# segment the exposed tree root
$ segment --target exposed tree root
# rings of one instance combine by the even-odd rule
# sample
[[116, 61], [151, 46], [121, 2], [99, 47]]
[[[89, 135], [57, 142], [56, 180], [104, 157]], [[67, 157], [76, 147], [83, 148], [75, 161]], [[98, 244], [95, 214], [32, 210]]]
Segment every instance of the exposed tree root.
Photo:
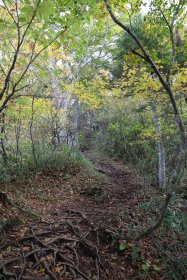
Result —
[[[32, 212], [25, 209], [24, 209], [15, 203], [8, 197], [6, 193], [2, 192], [0, 192], [0, 202], [6, 207], [8, 205], [13, 208], [24, 214], [26, 214], [26, 215], [34, 220], [39, 220], [42, 218], [40, 217], [36, 214]], [[2, 230], [0, 224], [0, 231]]]
[[93, 244], [87, 239], [86, 238], [80, 231], [78, 227], [73, 226], [73, 224], [69, 222], [68, 223], [69, 225], [73, 231], [76, 236], [78, 236], [80, 242], [90, 253], [93, 257], [97, 259], [102, 268], [106, 271], [106, 269], [100, 258], [97, 246], [96, 246]]
[[[34, 271], [41, 267], [49, 277], [45, 279], [50, 279], [56, 280], [61, 279], [66, 272], [71, 275], [72, 279], [78, 279], [80, 276], [84, 279], [89, 280], [93, 279], [82, 270], [81, 264], [81, 260], [78, 251], [77, 252], [79, 246], [84, 246], [88, 251], [91, 257], [95, 259], [95, 268], [98, 280], [99, 279], [100, 271], [105, 269], [105, 268], [100, 259], [98, 248], [94, 245], [82, 234], [78, 228], [69, 223], [68, 222], [68, 226], [72, 229], [74, 235], [76, 235], [76, 238], [72, 238], [61, 235], [57, 232], [58, 236], [51, 236], [47, 238], [47, 242], [40, 239], [46, 231], [41, 232], [37, 232], [30, 228], [31, 234], [20, 239], [16, 241], [16, 245], [20, 248], [20, 246], [26, 246], [27, 252], [19, 255], [15, 258], [10, 259], [0, 264], [0, 276], [9, 277], [17, 277], [14, 279], [34, 279], [28, 275], [28, 270]], [[69, 251], [68, 255], [64, 254], [64, 249]], [[17, 272], [16, 267], [20, 267]], [[49, 233], [47, 230], [46, 232], [47, 236]], [[44, 279], [42, 277], [36, 279]], [[16, 266], [13, 265], [16, 263]]]
[[0, 265], [0, 272], [2, 270], [7, 266], [13, 263], [13, 262], [20, 261], [18, 260], [22, 257], [17, 257], [10, 260], [7, 260], [7, 261], [1, 264]]

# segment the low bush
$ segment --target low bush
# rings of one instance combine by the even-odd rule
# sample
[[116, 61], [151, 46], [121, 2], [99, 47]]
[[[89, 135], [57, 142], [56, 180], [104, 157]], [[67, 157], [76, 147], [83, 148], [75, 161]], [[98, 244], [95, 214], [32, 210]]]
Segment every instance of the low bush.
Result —
[[24, 143], [20, 149], [19, 155], [17, 157], [14, 153], [7, 154], [7, 158], [6, 165], [1, 156], [0, 158], [0, 167], [1, 171], [0, 176], [0, 181], [9, 181], [16, 180], [20, 181], [27, 179], [31, 176], [35, 176], [39, 172], [48, 172], [61, 171], [67, 172], [67, 170], [78, 168], [85, 165], [85, 159], [81, 154], [76, 148], [72, 148], [62, 144], [58, 145], [46, 144], [39, 144], [35, 145], [33, 154], [33, 147], [27, 143]]

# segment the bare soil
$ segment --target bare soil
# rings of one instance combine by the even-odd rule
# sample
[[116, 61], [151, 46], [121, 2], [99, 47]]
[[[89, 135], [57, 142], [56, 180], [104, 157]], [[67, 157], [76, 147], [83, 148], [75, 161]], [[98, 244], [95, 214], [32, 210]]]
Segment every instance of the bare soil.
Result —
[[131, 235], [145, 227], [150, 221], [150, 215], [157, 214], [158, 208], [147, 214], [141, 206], [143, 202], [148, 201], [158, 192], [154, 187], [146, 187], [137, 182], [131, 169], [120, 161], [112, 160], [94, 153], [88, 153], [86, 156], [94, 163], [94, 170], [78, 169], [68, 173], [65, 177], [58, 173], [38, 174], [36, 178], [24, 184], [12, 183], [0, 185], [0, 191], [6, 192], [14, 205], [9, 205], [6, 201], [0, 200], [1, 229], [0, 242], [0, 279], [73, 279], [105, 280], [144, 279], [172, 279], [167, 274], [159, 249], [155, 244], [155, 239], [158, 243], [163, 235], [162, 227], [152, 236], [145, 238], [138, 242], [126, 242], [120, 239], [121, 232]]

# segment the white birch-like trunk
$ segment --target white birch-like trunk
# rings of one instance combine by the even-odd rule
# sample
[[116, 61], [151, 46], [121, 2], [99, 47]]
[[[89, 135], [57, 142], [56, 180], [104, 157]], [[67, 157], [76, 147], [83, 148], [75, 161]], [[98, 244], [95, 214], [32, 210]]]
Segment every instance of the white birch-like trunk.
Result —
[[70, 133], [68, 139], [68, 144], [72, 147], [77, 147], [79, 148], [78, 131], [79, 114], [79, 105], [77, 97], [74, 97], [73, 100], [72, 109], [71, 107], [72, 112], [70, 118], [70, 122], [71, 124], [70, 129]]
[[[79, 106], [77, 97], [72, 95], [70, 92], [66, 91], [62, 91], [62, 90], [59, 84], [59, 79], [54, 75], [53, 70], [58, 66], [53, 58], [50, 59], [51, 71], [51, 80], [53, 95], [55, 99], [55, 108], [60, 111], [61, 108], [63, 108], [63, 116], [60, 117], [60, 123], [59, 121], [60, 126], [56, 130], [55, 142], [59, 144], [61, 143], [65, 143], [70, 147], [74, 146], [79, 147], [78, 134], [78, 128], [79, 110]], [[68, 65], [64, 65], [65, 69], [66, 67], [69, 74], [69, 82], [73, 82], [73, 77]]]
[[152, 101], [151, 105], [154, 116], [154, 122], [156, 130], [156, 133], [158, 138], [157, 142], [158, 154], [158, 178], [159, 188], [165, 189], [166, 181], [166, 170], [165, 163], [164, 146], [162, 140], [162, 135], [161, 128], [160, 124], [159, 119], [156, 102], [154, 101]]

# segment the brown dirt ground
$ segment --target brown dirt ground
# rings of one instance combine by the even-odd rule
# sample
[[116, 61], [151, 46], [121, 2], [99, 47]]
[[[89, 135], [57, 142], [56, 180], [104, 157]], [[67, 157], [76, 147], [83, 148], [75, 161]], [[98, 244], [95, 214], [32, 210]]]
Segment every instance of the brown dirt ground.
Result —
[[[85, 169], [75, 170], [64, 177], [59, 173], [38, 174], [36, 178], [24, 184], [13, 183], [0, 185], [0, 191], [5, 191], [14, 203], [18, 204], [28, 212], [21, 211], [18, 207], [13, 207], [4, 201], [0, 201], [0, 209], [1, 221], [11, 221], [3, 228], [0, 238], [0, 279], [71, 279], [108, 280], [141, 279], [171, 279], [167, 274], [158, 249], [154, 244], [155, 238], [159, 241], [158, 235], [163, 237], [163, 228], [159, 229], [157, 233], [138, 242], [124, 242], [118, 238], [121, 232], [130, 233], [130, 225], [133, 225], [131, 231], [137, 229], [140, 224], [143, 229], [147, 224], [150, 216], [140, 206], [142, 202], [150, 200], [152, 196], [157, 194], [157, 190], [153, 187], [146, 187], [137, 182], [130, 168], [119, 161], [109, 159], [95, 154], [90, 153], [86, 155], [94, 164], [95, 171], [90, 171]], [[142, 268], [146, 263], [149, 267], [148, 272]], [[124, 250], [120, 250], [121, 243], [125, 246]], [[150, 214], [157, 214], [157, 209]], [[31, 212], [37, 215], [31, 217]]]

